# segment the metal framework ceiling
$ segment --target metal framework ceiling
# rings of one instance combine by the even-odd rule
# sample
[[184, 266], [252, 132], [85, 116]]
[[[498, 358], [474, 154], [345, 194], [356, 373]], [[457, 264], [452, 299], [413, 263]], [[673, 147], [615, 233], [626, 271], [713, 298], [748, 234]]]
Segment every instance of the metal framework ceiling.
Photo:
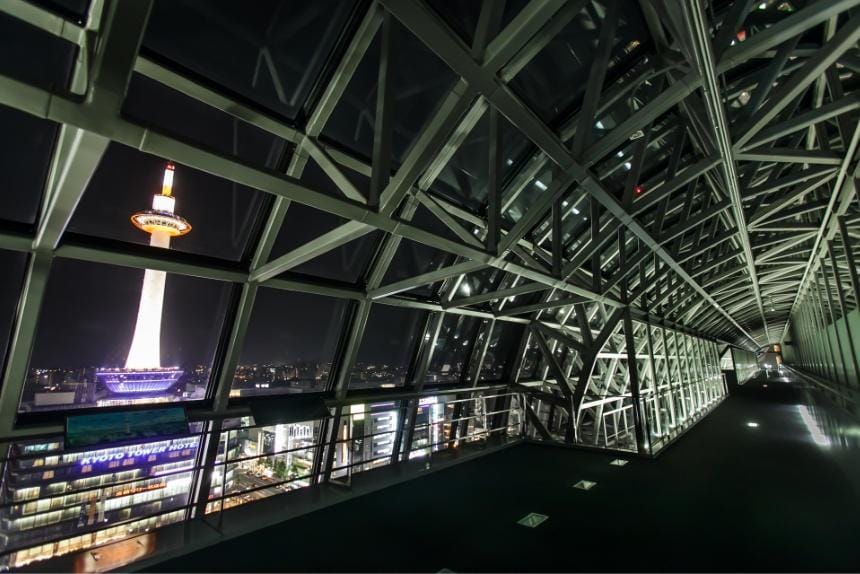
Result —
[[[855, 240], [860, 217], [856, 197], [860, 58], [858, 0], [698, 2], [694, 0], [582, 1], [532, 0], [505, 19], [506, 1], [484, 1], [468, 43], [440, 12], [421, 0], [381, 0], [360, 4], [323, 69], [304, 113], [292, 121], [140, 50], [153, 2], [92, 2], [85, 24], [78, 24], [22, 0], [6, 0], [0, 11], [79, 47], [68, 89], [44, 89], [7, 75], [0, 76], [0, 104], [60, 124], [37, 224], [32, 232], [0, 231], [0, 247], [30, 254], [0, 391], [0, 435], [24, 434], [14, 423], [53, 261], [64, 258], [159, 270], [237, 284], [239, 292], [213, 372], [212, 411], [228, 410], [231, 386], [260, 289], [270, 288], [326, 295], [353, 301], [329, 390], [344, 399], [372, 307], [385, 304], [433, 311], [421, 337], [435, 343], [443, 317], [455, 315], [529, 326], [516, 352], [519, 362], [534, 344], [552, 356], [547, 329], [594, 361], [623, 321], [644, 321], [754, 349], [784, 338], [800, 291], [816, 274], [821, 256], [840, 219]], [[272, 195], [251, 257], [237, 265], [202, 257], [84, 241], [67, 234], [67, 226], [112, 141]], [[278, 169], [263, 168], [121, 114], [132, 76], [147, 78], [291, 144]], [[585, 14], [596, 27], [583, 92], [551, 118], [523, 97], [521, 74], [561, 33]], [[403, 156], [394, 160], [399, 105], [393, 83], [397, 43], [405, 33], [416, 39], [456, 76]], [[372, 46], [378, 48], [371, 156], [367, 159], [323, 133]], [[479, 129], [486, 129], [486, 194], [474, 207], [438, 190], [441, 174]], [[382, 236], [366, 274], [354, 284], [317, 280], [289, 271], [376, 231]], [[288, 214], [299, 204], [339, 217], [344, 222], [272, 259], [272, 250]], [[450, 255], [445, 264], [393, 282], [385, 278], [404, 240]], [[466, 295], [461, 287], [467, 277], [496, 270], [493, 288]], [[313, 187], [302, 177], [309, 165], [322, 171], [337, 188], [337, 196]], [[638, 18], [646, 23], [645, 35], [622, 44], [620, 26]], [[506, 158], [505, 130], [515, 130], [526, 143], [520, 157]], [[430, 359], [426, 349], [415, 354], [418, 372]], [[433, 226], [418, 223], [418, 212], [431, 213]], [[429, 297], [408, 293], [432, 285]], [[259, 43], [261, 63], [268, 59], [265, 42]], [[354, 173], [370, 179], [367, 186], [356, 184]], [[581, 404], [587, 385], [573, 389]], [[516, 297], [533, 294], [524, 305]]]

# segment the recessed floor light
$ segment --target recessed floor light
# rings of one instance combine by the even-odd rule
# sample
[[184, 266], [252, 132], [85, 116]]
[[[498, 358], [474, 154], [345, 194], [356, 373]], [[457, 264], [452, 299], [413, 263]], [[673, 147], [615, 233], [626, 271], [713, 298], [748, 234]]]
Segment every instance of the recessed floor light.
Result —
[[575, 488], [588, 491], [598, 484], [592, 481], [586, 480], [581, 480], [572, 486]]
[[610, 462], [610, 465], [622, 467], [630, 462], [624, 459], [615, 459]]
[[536, 513], [529, 513], [518, 521], [517, 520], [517, 524], [531, 528], [534, 528], [538, 526], [548, 519], [547, 515]]

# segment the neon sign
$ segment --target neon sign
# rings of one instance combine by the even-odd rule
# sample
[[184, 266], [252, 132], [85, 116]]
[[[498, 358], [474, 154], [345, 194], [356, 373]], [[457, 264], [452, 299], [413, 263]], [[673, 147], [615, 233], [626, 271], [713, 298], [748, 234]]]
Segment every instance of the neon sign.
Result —
[[110, 468], [120, 466], [132, 466], [139, 462], [147, 462], [151, 463], [166, 459], [171, 459], [191, 456], [197, 449], [199, 438], [193, 437], [175, 440], [168, 443], [155, 443], [140, 445], [132, 445], [126, 448], [87, 452], [77, 461], [82, 472], [91, 472], [94, 466], [108, 464]]

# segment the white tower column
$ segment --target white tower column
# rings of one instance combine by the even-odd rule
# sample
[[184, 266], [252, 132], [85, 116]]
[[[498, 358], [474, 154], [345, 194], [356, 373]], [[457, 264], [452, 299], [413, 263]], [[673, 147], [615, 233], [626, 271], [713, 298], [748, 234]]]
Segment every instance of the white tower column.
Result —
[[[160, 354], [160, 340], [162, 312], [166, 280], [166, 272], [148, 269], [145, 271], [134, 335], [125, 366], [126, 369], [148, 369], [161, 367]], [[150, 246], [169, 248], [170, 236], [164, 232], [156, 232], [151, 235]]]

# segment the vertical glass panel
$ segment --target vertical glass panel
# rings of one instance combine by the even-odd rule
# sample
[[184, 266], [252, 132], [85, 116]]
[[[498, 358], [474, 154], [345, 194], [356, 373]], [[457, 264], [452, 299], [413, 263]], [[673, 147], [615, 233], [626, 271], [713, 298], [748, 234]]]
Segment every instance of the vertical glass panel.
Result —
[[297, 118], [339, 39], [351, 13], [352, 3], [328, 0], [310, 2], [240, 3], [224, 0], [201, 2], [189, 0], [155, 1], [143, 43], [144, 48], [247, 99], [292, 120]]
[[394, 401], [368, 404], [355, 404], [345, 407], [337, 429], [332, 477], [338, 478], [386, 465], [390, 463], [393, 452], [397, 428], [400, 423], [400, 414], [399, 402]]
[[[410, 459], [422, 457], [434, 452], [447, 448], [453, 437], [452, 433], [451, 416], [453, 409], [448, 409], [446, 403], [453, 398], [444, 394], [439, 396], [424, 397], [420, 398], [416, 413], [414, 430], [408, 458]], [[449, 417], [445, 414], [450, 411]]]
[[339, 341], [348, 304], [347, 300], [261, 287], [257, 294], [244, 344], [230, 393], [231, 397], [325, 391], [331, 372], [332, 363]]
[[3, 38], [3, 48], [0, 52], [0, 74], [10, 77], [52, 92], [64, 92], [68, 87], [78, 46], [6, 14], [0, 12], [0, 38]]
[[530, 336], [529, 342], [526, 348], [518, 379], [521, 380], [533, 380], [543, 377], [543, 371], [545, 367], [545, 362], [542, 353], [534, 336]]
[[423, 331], [427, 315], [427, 311], [379, 304], [374, 304], [371, 309], [355, 365], [350, 376], [350, 389], [371, 388], [387, 388], [404, 386], [411, 362], [416, 352], [417, 342]]
[[516, 359], [515, 354], [522, 339], [524, 325], [513, 323], [507, 323], [496, 321], [480, 372], [480, 381], [502, 381], [507, 377], [508, 369]]
[[[400, 163], [444, 96], [453, 84], [455, 77], [451, 69], [399, 23], [392, 20], [393, 48], [389, 71], [392, 75], [392, 101], [386, 104], [392, 106], [393, 137], [392, 142], [392, 156], [395, 163]], [[376, 106], [378, 72], [380, 57], [380, 37], [378, 33], [356, 70], [340, 101], [335, 108], [323, 131], [323, 137], [367, 160], [371, 160]]]
[[[3, 523], [5, 566], [15, 568], [56, 556], [132, 537], [158, 527], [183, 520], [193, 487], [196, 459], [201, 438], [197, 433], [170, 439], [76, 451], [64, 450], [62, 436], [16, 443], [10, 447], [4, 473], [4, 488], [0, 494], [0, 519]], [[143, 538], [142, 543], [155, 544]]]
[[44, 190], [58, 128], [54, 123], [36, 118], [8, 107], [0, 106], [0, 124], [3, 128], [0, 132], [0, 147], [3, 151], [0, 155], [0, 173], [3, 173], [3, 184], [0, 188], [0, 219], [30, 225], [35, 223]]
[[231, 289], [231, 284], [157, 271], [127, 268], [58, 258], [52, 265], [41, 312], [29, 370], [20, 405], [22, 411], [142, 404], [205, 399], [214, 353], [219, 341]]
[[176, 220], [183, 220], [188, 228], [178, 238], [173, 230], [167, 233], [176, 236], [167, 243], [171, 249], [236, 261], [242, 259], [259, 219], [259, 213], [266, 198], [264, 193], [182, 165], [175, 165], [172, 194], [173, 204], [165, 207], [162, 192], [167, 160], [115, 143], [110, 143], [67, 229], [71, 232], [145, 245], [156, 245], [151, 229], [163, 223], [165, 209], [174, 213], [167, 213], [169, 227], [175, 227]]
[[234, 157], [252, 165], [274, 169], [283, 158], [287, 143], [282, 139], [217, 109], [210, 107], [163, 84], [139, 74], [133, 74], [122, 110], [124, 115], [155, 127], [160, 131], [177, 136], [182, 140]]
[[427, 384], [448, 383], [459, 383], [467, 371], [472, 349], [483, 319], [475, 317], [462, 315], [447, 314], [443, 320], [439, 335], [434, 348], [426, 378]]
[[254, 426], [251, 417], [245, 417], [241, 427], [222, 432], [221, 443], [226, 446], [226, 464], [216, 464], [213, 471], [209, 497], [210, 502], [224, 496], [223, 509], [229, 508], [309, 486], [312, 482], [314, 465], [317, 456], [323, 420], [314, 420], [302, 422], [267, 426]]
[[[0, 269], [4, 270], [0, 278], [0, 357], [5, 357], [18, 304], [23, 283], [27, 260], [27, 254], [0, 249]], [[0, 373], [4, 365], [2, 359], [0, 359]]]

